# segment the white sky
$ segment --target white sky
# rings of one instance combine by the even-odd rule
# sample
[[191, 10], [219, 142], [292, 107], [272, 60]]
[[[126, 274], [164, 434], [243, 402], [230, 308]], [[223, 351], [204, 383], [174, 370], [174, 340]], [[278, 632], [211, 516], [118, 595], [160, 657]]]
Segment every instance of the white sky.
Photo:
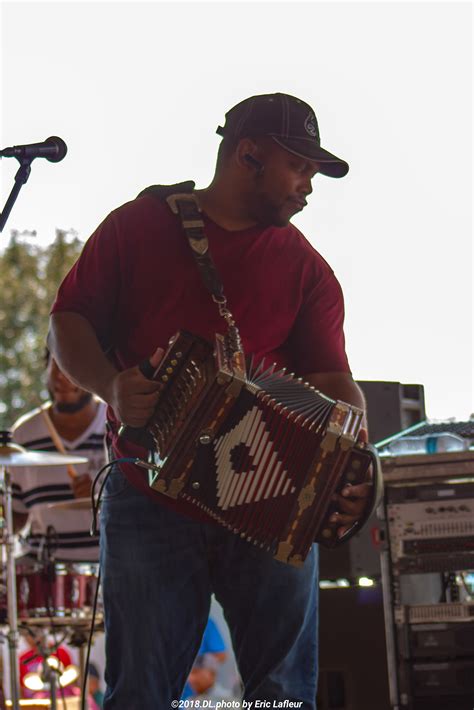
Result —
[[[28, 185], [23, 188], [0, 240], [6, 242], [11, 229], [36, 229], [43, 243], [53, 238], [55, 227], [76, 228], [85, 239], [109, 211], [150, 184], [194, 179], [200, 188], [211, 180], [219, 137], [213, 132], [231, 106], [250, 94], [282, 91], [299, 96], [315, 107], [324, 146], [349, 161], [352, 170], [340, 181], [317, 176], [309, 207], [293, 221], [332, 265], [345, 290], [347, 347], [355, 379], [386, 380], [425, 384], [428, 416], [466, 418], [473, 410], [471, 207], [472, 177], [472, 8], [470, 3], [400, 2], [182, 3], [80, 2], [3, 2], [1, 6], [2, 40], [2, 121], [0, 142], [3, 146], [41, 141], [54, 134], [64, 138], [69, 152], [60, 164], [36, 159]], [[16, 160], [2, 160], [2, 207], [9, 193], [18, 164]]]

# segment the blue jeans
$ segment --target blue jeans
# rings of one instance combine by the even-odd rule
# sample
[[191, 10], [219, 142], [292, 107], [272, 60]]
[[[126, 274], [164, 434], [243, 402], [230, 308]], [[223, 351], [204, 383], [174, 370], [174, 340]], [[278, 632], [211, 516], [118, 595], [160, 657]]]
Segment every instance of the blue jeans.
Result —
[[317, 546], [313, 548], [303, 567], [298, 568], [275, 561], [272, 557], [218, 526], [196, 522], [158, 505], [132, 487], [116, 465], [106, 482], [101, 514], [101, 555], [106, 635], [106, 681], [105, 710], [170, 710], [172, 700], [179, 699], [200, 644], [208, 616], [212, 592], [223, 607], [243, 683], [245, 700], [284, 700], [301, 701], [301, 710], [315, 710], [317, 674], [317, 618], [318, 597]]

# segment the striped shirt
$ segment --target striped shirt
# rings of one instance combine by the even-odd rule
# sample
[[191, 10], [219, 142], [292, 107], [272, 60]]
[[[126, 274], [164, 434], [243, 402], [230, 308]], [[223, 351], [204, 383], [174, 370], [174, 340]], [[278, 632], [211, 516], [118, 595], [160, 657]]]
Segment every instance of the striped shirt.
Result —
[[[99, 541], [98, 536], [90, 536], [91, 510], [56, 509], [48, 507], [52, 503], [75, 499], [66, 466], [42, 467], [20, 467], [12, 469], [13, 507], [14, 512], [29, 514], [27, 532], [20, 540], [22, 554], [40, 556], [45, 541], [44, 537], [49, 526], [54, 527], [54, 558], [59, 561], [98, 561]], [[99, 401], [95, 417], [88, 427], [76, 441], [61, 440], [67, 453], [87, 457], [88, 463], [75, 465], [78, 474], [88, 473], [92, 480], [105, 462], [104, 440], [106, 405]], [[13, 427], [13, 440], [27, 449], [52, 452], [57, 451], [40, 410], [36, 409], [20, 418]]]

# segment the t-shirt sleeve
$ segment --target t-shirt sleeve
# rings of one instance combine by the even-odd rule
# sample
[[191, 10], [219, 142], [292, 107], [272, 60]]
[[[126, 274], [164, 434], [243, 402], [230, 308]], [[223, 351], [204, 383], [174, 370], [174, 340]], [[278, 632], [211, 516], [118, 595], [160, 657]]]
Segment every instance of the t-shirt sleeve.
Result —
[[119, 298], [121, 280], [118, 219], [113, 211], [97, 229], [87, 241], [79, 258], [61, 283], [50, 313], [67, 312], [75, 312], [87, 319], [92, 326], [103, 348], [106, 349], [114, 343], [115, 315]]
[[306, 375], [318, 372], [351, 372], [345, 348], [345, 339], [343, 327], [344, 321], [344, 300], [341, 287], [331, 268], [323, 261], [318, 274], [313, 275], [308, 281], [304, 298], [290, 336], [290, 348], [293, 355], [295, 369], [301, 375]]

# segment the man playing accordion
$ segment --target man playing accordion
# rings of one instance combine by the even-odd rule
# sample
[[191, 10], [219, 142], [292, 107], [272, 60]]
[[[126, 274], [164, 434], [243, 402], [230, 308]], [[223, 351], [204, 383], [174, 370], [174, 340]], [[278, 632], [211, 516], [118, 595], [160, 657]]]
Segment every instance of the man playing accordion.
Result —
[[[174, 500], [149, 488], [144, 470], [129, 462], [114, 465], [105, 487], [101, 512], [101, 554], [106, 630], [107, 671], [106, 710], [169, 708], [180, 696], [199, 647], [208, 616], [212, 592], [222, 605], [230, 631], [247, 701], [296, 701], [305, 710], [314, 710], [317, 678], [318, 550], [315, 544], [301, 567], [280, 563], [263, 550], [217, 525], [204, 512], [179, 499]], [[244, 353], [291, 370], [329, 397], [364, 409], [363, 395], [351, 376], [343, 335], [344, 304], [341, 289], [332, 269], [289, 220], [306, 206], [316, 174], [342, 178], [349, 170], [347, 163], [321, 148], [317, 120], [310, 105], [285, 93], [249, 97], [227, 112], [213, 180], [208, 188], [196, 191], [211, 255], [224, 284], [228, 305], [240, 329]], [[142, 427], [151, 419], [160, 396], [160, 383], [144, 376], [139, 364], [148, 357], [152, 369], [157, 368], [170, 337], [181, 329], [212, 342], [222, 323], [215, 304], [204, 287], [178, 219], [166, 202], [146, 193], [112, 212], [89, 239], [78, 261], [61, 285], [52, 311], [50, 345], [61, 368], [81, 386], [99, 395], [108, 403], [109, 443], [112, 458], [129, 457], [134, 447], [119, 434], [120, 425]], [[365, 482], [337, 493], [331, 521], [340, 536], [362, 516], [368, 505], [369, 487]]]

